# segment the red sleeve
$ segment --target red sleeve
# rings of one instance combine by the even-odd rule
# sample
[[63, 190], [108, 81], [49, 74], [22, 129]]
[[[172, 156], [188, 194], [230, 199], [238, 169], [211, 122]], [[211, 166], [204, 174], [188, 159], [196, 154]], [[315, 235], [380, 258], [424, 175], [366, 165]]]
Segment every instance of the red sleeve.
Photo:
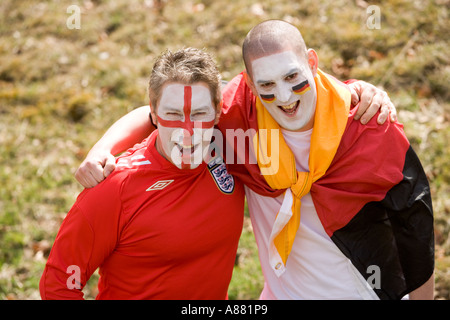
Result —
[[114, 249], [118, 240], [119, 224], [121, 209], [120, 193], [121, 183], [116, 174], [94, 188], [86, 189], [82, 192], [64, 220], [58, 232], [40, 282], [40, 292], [42, 299], [84, 299], [82, 290], [92, 274], [110, 254]]

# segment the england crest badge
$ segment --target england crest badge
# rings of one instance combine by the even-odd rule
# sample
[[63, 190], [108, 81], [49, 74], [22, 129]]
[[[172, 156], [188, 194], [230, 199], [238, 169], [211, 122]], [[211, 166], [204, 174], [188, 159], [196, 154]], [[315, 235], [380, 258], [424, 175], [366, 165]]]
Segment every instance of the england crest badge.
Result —
[[234, 190], [235, 185], [233, 176], [230, 174], [228, 172], [225, 164], [220, 156], [216, 156], [215, 158], [211, 160], [208, 164], [208, 169], [215, 181], [217, 185], [221, 191], [227, 194], [231, 194]]

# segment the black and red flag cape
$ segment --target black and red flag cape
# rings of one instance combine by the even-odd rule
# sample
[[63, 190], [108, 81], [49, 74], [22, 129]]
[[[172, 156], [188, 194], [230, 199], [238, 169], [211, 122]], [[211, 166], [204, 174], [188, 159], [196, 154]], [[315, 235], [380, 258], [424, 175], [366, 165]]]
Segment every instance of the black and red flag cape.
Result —
[[[386, 122], [382, 125], [378, 125], [374, 116], [366, 126], [353, 119], [357, 108], [350, 111], [346, 128], [335, 156], [326, 174], [312, 185], [311, 194], [318, 215], [325, 230], [335, 244], [352, 262], [366, 280], [373, 274], [369, 272], [371, 266], [377, 266], [381, 273], [380, 286], [373, 288], [380, 299], [400, 299], [426, 282], [432, 275], [434, 268], [434, 243], [433, 212], [429, 184], [421, 163], [404, 134], [402, 124]], [[240, 128], [244, 130], [258, 129], [256, 117], [255, 99], [241, 74], [230, 81], [224, 91], [224, 101], [222, 115], [218, 126], [225, 135], [225, 148], [236, 148], [235, 142], [227, 139], [226, 130]], [[237, 152], [237, 159], [225, 159], [230, 172], [254, 191], [262, 195], [274, 197], [282, 194], [285, 190], [274, 190], [269, 187], [261, 174], [258, 166], [254, 161], [250, 161], [249, 148]]]

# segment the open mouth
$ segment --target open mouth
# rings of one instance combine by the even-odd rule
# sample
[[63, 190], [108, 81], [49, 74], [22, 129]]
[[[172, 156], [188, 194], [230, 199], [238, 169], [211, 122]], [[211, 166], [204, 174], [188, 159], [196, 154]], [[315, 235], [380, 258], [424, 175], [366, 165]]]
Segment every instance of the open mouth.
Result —
[[186, 155], [193, 154], [198, 146], [199, 145], [191, 145], [193, 144], [188, 145], [180, 144], [182, 145], [175, 143], [177, 144], [175, 144], [179, 151], [181, 156], [184, 154]]
[[283, 106], [279, 106], [277, 107], [283, 111], [283, 112], [289, 116], [294, 116], [297, 111], [300, 104], [300, 100], [296, 101], [291, 104]]

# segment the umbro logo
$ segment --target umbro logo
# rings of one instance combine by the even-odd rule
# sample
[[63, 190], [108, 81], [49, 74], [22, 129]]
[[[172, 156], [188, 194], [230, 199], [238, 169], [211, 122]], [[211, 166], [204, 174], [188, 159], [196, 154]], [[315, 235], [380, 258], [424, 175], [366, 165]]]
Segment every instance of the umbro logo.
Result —
[[146, 191], [161, 190], [168, 186], [168, 185], [174, 181], [175, 180], [161, 180], [159, 181], [158, 181], [148, 188]]

